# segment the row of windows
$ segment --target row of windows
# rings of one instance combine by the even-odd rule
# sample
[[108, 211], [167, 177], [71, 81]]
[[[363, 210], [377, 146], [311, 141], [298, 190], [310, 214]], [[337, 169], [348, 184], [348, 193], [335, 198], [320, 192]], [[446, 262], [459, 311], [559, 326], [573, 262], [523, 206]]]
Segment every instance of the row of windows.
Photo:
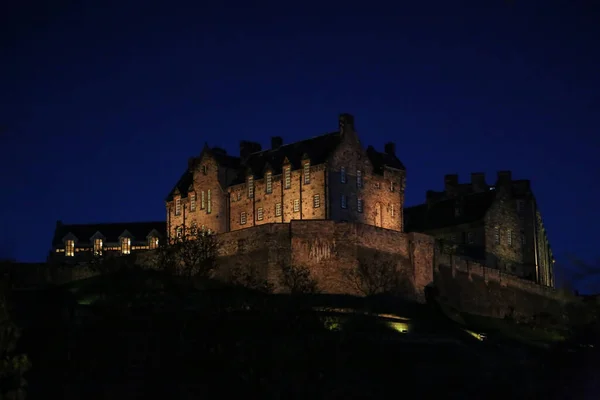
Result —
[[[461, 234], [461, 242], [469, 244], [475, 244], [474, 232], [464, 232]], [[514, 232], [510, 229], [506, 231], [506, 242], [508, 246], [512, 246], [514, 243]], [[494, 240], [495, 244], [500, 244], [502, 235], [501, 234], [499, 227], [494, 227]], [[457, 234], [453, 233], [451, 236], [451, 242], [457, 243]], [[525, 235], [521, 233], [521, 244], [524, 245], [525, 243]]]
[[[275, 216], [279, 218], [282, 214], [282, 203], [275, 203]], [[320, 208], [320, 195], [313, 195], [313, 208]], [[293, 212], [300, 212], [300, 199], [293, 199]], [[264, 210], [262, 206], [257, 209], [257, 220], [264, 220]], [[240, 212], [240, 224], [242, 225], [246, 224], [247, 220], [247, 216], [246, 212]]]
[[[267, 172], [265, 178], [265, 185], [266, 193], [271, 195], [273, 188], [273, 179], [272, 172]], [[284, 188], [287, 189], [291, 188], [291, 168], [287, 166], [284, 170]], [[303, 171], [304, 183], [306, 185], [310, 184], [311, 179], [310, 170], [310, 163], [306, 162], [303, 167]], [[253, 199], [254, 195], [254, 176], [249, 176], [247, 181], [248, 189], [248, 197]], [[239, 194], [238, 199], [239, 201]]]
[[[201, 200], [200, 207], [202, 210], [206, 209], [206, 211], [209, 215], [212, 211], [211, 189], [206, 191], [201, 191]], [[197, 205], [196, 193], [194, 192], [190, 194], [190, 211], [192, 212], [196, 211]], [[181, 198], [176, 198], [175, 203], [175, 215], [181, 215]]]
[[[93, 246], [93, 250], [95, 255], [101, 255], [103, 250], [115, 250], [119, 249], [122, 254], [130, 254], [132, 249], [131, 242], [131, 238], [120, 238], [120, 247], [105, 247], [102, 239], [98, 238], [94, 240]], [[75, 240], [65, 240], [65, 255], [70, 257], [74, 256], [75, 250]], [[145, 249], [154, 249], [158, 248], [159, 238], [155, 237], [148, 238], [148, 245], [142, 247]], [[133, 246], [137, 249], [142, 246]]]

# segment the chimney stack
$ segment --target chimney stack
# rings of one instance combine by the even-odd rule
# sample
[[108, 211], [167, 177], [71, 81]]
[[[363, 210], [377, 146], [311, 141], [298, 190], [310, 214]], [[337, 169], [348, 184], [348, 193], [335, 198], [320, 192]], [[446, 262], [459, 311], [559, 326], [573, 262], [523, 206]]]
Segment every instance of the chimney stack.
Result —
[[271, 147], [274, 151], [275, 150], [279, 148], [283, 145], [283, 141], [282, 137], [278, 136], [275, 136], [271, 138]]
[[445, 189], [445, 191], [448, 197], [452, 197], [457, 194], [458, 186], [458, 174], [447, 174], [444, 179]]
[[247, 158], [250, 154], [261, 151], [262, 149], [260, 144], [255, 142], [247, 141], [241, 141], [240, 144], [240, 157], [243, 159]]
[[477, 172], [479, 173], [471, 173], [471, 183], [473, 192], [479, 193], [487, 190], [487, 185], [485, 181], [485, 175], [486, 174], [482, 173]]
[[352, 132], [354, 131], [354, 118], [351, 114], [345, 113], [344, 113], [339, 116], [339, 130], [341, 134]]
[[386, 153], [391, 156], [396, 156], [396, 147], [394, 142], [389, 142], [385, 144], [384, 149], [385, 153]]
[[511, 171], [505, 171], [498, 171], [497, 174], [497, 181], [496, 186], [509, 185], [512, 181], [512, 175]]

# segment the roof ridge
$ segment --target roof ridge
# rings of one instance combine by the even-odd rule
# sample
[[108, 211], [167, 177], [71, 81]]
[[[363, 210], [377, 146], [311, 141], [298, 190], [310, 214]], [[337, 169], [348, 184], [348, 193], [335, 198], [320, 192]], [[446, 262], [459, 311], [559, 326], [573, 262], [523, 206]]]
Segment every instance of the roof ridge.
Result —
[[314, 139], [320, 138], [326, 136], [338, 134], [341, 132], [337, 131], [334, 131], [336, 132], [331, 132], [314, 136], [305, 139], [297, 140], [297, 141], [281, 145], [281, 146], [275, 149], [271, 148], [258, 151], [249, 154], [248, 157], [256, 154], [269, 152], [270, 151], [276, 151], [284, 147], [292, 146], [293, 145], [304, 142]]

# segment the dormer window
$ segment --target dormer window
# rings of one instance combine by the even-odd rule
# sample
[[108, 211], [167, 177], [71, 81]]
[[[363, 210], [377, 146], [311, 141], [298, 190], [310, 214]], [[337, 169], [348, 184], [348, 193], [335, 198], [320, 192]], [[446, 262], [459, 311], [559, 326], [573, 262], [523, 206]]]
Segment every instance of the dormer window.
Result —
[[357, 186], [358, 188], [362, 188], [363, 184], [362, 176], [362, 172], [361, 170], [357, 170], [356, 172]]
[[207, 214], [210, 214], [212, 211], [212, 206], [211, 193], [211, 189], [207, 190]]
[[159, 242], [159, 238], [157, 237], [150, 237], [149, 240], [149, 245], [148, 243], [149, 249], [154, 249], [158, 248]]
[[346, 171], [345, 167], [341, 167], [340, 174], [340, 181], [341, 183], [345, 183], [347, 182]]
[[181, 198], [176, 198], [175, 203], [175, 215], [180, 215], [181, 213]]
[[103, 245], [103, 240], [99, 238], [95, 238], [97, 239], [94, 239], [94, 255], [102, 255]]
[[66, 240], [65, 243], [65, 255], [71, 257], [75, 256], [74, 255], [74, 240]]
[[284, 176], [285, 182], [285, 189], [289, 189], [291, 186], [291, 169], [290, 167], [286, 167], [284, 172], [285, 178]]
[[121, 239], [121, 253], [125, 255], [127, 255], [131, 253], [131, 239], [129, 238], [124, 238], [126, 237], [122, 238]]
[[271, 172], [267, 172], [266, 175], [265, 180], [266, 178], [266, 193], [268, 194], [272, 193], [272, 174]]
[[248, 185], [248, 196], [249, 198], [253, 198], [254, 196], [254, 181], [252, 176], [249, 176], [247, 181]]
[[207, 175], [207, 171], [208, 171], [207, 165], [202, 165], [201, 169], [203, 174], [203, 175]]
[[310, 162], [305, 162], [304, 167], [304, 172], [303, 170], [304, 176], [304, 184], [310, 184]]
[[190, 194], [190, 211], [192, 211], [192, 212], [196, 210], [196, 196], [195, 192]]
[[395, 185], [393, 181], [390, 181], [390, 192], [394, 192], [395, 190]]

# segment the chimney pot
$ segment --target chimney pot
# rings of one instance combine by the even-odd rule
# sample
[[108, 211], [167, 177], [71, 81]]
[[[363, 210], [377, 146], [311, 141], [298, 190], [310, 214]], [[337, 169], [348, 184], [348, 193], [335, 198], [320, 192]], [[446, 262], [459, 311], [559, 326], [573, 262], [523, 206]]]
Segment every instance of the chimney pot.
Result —
[[250, 154], [261, 151], [262, 149], [260, 144], [255, 142], [247, 141], [241, 141], [240, 144], [240, 156], [242, 159], [247, 158]]
[[485, 174], [483, 173], [478, 172], [476, 173], [471, 173], [471, 180], [472, 190], [475, 192], [481, 192], [486, 190], [487, 189], [487, 185], [485, 181]]
[[277, 149], [283, 145], [283, 141], [282, 137], [278, 136], [275, 136], [271, 138], [271, 148], [274, 149], [272, 150]]
[[385, 153], [389, 154], [387, 155], [395, 156], [396, 154], [396, 147], [394, 142], [387, 142], [384, 147]]
[[354, 131], [354, 118], [351, 114], [345, 113], [344, 113], [339, 116], [339, 129], [341, 134]]

